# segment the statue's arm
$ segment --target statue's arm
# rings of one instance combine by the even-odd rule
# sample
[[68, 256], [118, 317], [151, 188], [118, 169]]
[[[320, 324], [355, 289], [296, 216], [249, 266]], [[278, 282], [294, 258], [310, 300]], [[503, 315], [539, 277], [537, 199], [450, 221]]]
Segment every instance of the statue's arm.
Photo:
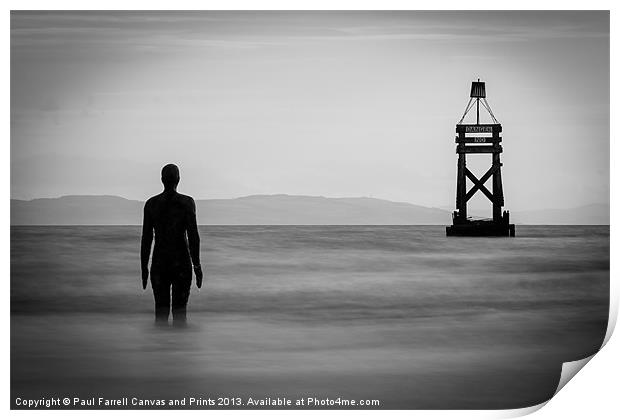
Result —
[[200, 266], [200, 239], [197, 226], [196, 209], [194, 200], [190, 198], [189, 209], [189, 217], [187, 234], [188, 236], [189, 249], [192, 262], [193, 266]]
[[187, 233], [190, 253], [195, 275], [196, 275], [196, 284], [199, 289], [202, 285], [203, 275], [200, 260], [200, 239], [197, 226], [196, 213], [196, 208], [194, 200], [190, 197], [189, 210], [189, 217]]
[[148, 276], [148, 266], [151, 249], [153, 238], [153, 225], [150, 213], [148, 210], [148, 204], [145, 204], [144, 211], [142, 231], [141, 246], [141, 263], [143, 286], [145, 289]]

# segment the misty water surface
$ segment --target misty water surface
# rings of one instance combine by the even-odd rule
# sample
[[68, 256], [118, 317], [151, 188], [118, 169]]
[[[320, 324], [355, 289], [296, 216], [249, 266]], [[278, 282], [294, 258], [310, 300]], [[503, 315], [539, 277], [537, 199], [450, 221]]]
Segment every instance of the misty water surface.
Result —
[[443, 226], [201, 226], [204, 284], [200, 291], [193, 286], [189, 304], [190, 328], [185, 331], [155, 329], [152, 325], [152, 292], [140, 286], [139, 253], [140, 227], [11, 227], [11, 395], [34, 397], [55, 395], [164, 397], [211, 396], [380, 398], [383, 408], [513, 408], [534, 405], [551, 397], [558, 383], [562, 362], [585, 357], [598, 349], [605, 334], [609, 297], [609, 226], [517, 226], [517, 238], [446, 238]]

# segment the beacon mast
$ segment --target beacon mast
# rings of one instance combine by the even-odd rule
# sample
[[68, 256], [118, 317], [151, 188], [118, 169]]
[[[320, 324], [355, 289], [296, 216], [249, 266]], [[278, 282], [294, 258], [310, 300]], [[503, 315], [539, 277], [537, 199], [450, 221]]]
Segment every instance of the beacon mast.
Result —
[[[486, 99], [485, 83], [479, 80], [472, 83], [470, 98], [464, 113], [462, 117], [456, 126], [456, 153], [458, 154], [457, 171], [456, 206], [457, 210], [453, 212], [453, 225], [446, 227], [447, 236], [515, 236], [515, 225], [509, 223], [509, 211], [502, 212], [504, 201], [501, 173], [502, 164], [499, 157], [503, 150], [501, 143], [501, 138], [502, 127], [495, 117]], [[467, 216], [467, 202], [478, 192], [483, 194], [491, 201], [493, 208], [493, 220], [474, 220]], [[468, 154], [490, 154], [492, 158], [491, 166], [482, 177], [478, 178], [467, 167], [466, 159]], [[491, 124], [480, 124], [480, 104], [486, 109], [492, 120]], [[475, 104], [476, 110], [476, 124], [471, 124], [462, 123]], [[492, 188], [491, 192], [484, 184], [492, 177]], [[467, 192], [467, 178], [473, 183], [472, 188]]]

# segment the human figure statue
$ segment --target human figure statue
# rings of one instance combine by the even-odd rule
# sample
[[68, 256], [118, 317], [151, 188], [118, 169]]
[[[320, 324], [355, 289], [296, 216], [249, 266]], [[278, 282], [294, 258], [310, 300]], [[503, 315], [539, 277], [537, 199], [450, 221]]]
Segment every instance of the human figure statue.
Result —
[[144, 215], [141, 244], [141, 265], [143, 290], [147, 286], [149, 274], [148, 265], [154, 231], [155, 237], [150, 275], [155, 303], [155, 325], [167, 325], [171, 306], [172, 308], [173, 327], [182, 327], [186, 325], [186, 309], [189, 296], [192, 277], [192, 264], [196, 279], [196, 287], [201, 288], [203, 276], [199, 254], [200, 240], [197, 227], [195, 202], [192, 197], [177, 192], [177, 186], [180, 180], [179, 168], [173, 164], [167, 164], [161, 170], [161, 180], [164, 186], [163, 192], [147, 200], [144, 207]]

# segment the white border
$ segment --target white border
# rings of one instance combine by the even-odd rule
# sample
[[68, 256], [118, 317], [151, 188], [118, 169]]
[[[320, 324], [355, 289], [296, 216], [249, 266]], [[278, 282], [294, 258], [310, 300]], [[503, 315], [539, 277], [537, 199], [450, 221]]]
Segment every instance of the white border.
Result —
[[[618, 9], [612, 1], [565, 1], [561, 2], [544, 0], [499, 1], [425, 1], [389, 0], [377, 1], [317, 0], [313, 1], [255, 0], [188, 0], [139, 2], [131, 0], [87, 1], [7, 1], [2, 21], [5, 32], [5, 41], [2, 45], [4, 58], [8, 59], [10, 48], [10, 10], [44, 9], [67, 9], [90, 10], [112, 9], [121, 10], [143, 9], [168, 10], [186, 9], [239, 10], [341, 10], [348, 9], [371, 10], [448, 10], [473, 9], [507, 10], [520, 9], [543, 10], [611, 10], [611, 75], [618, 74], [617, 34], [618, 22], [616, 15]], [[541, 410], [536, 412], [531, 418], [552, 419], [612, 418], [617, 412], [618, 358], [620, 354], [620, 345], [617, 338], [612, 338], [601, 353], [596, 355], [583, 369], [576, 380], [571, 381]], [[10, 240], [9, 219], [10, 175], [9, 131], [10, 123], [10, 66], [7, 59], [3, 68], [4, 92], [3, 110], [4, 128], [2, 142], [4, 165], [1, 186], [5, 204], [1, 209], [4, 222], [1, 226], [5, 312], [2, 322], [3, 335], [6, 339], [2, 348], [2, 398], [0, 403], [4, 411], [9, 411], [10, 379], [9, 373], [10, 365], [9, 351], [10, 299]], [[387, 416], [397, 418], [462, 418], [499, 418], [516, 416], [530, 413], [533, 409], [498, 411], [414, 411], [364, 412], [340, 411], [330, 412], [307, 411], [285, 412], [263, 411], [214, 411], [182, 412], [182, 417], [206, 418], [229, 418], [241, 415], [256, 418], [311, 418], [329, 416], [361, 419]], [[84, 416], [107, 419], [111, 415], [125, 415], [133, 417], [167, 418], [173, 413], [158, 411], [119, 412], [111, 413], [107, 411], [74, 412], [34, 411], [10, 411], [9, 416], [17, 418], [28, 418], [41, 415], [53, 418], [80, 418]], [[611, 224], [611, 325], [615, 325], [618, 309], [617, 264], [615, 259], [618, 255], [617, 243], [618, 231], [617, 225]], [[617, 186], [618, 170], [614, 165], [618, 155], [616, 141], [610, 141], [611, 191]], [[611, 115], [617, 115], [618, 84], [612, 76], [611, 85]], [[611, 195], [611, 218], [618, 214], [618, 197]], [[611, 124], [611, 139], [615, 139], [615, 124]]]

